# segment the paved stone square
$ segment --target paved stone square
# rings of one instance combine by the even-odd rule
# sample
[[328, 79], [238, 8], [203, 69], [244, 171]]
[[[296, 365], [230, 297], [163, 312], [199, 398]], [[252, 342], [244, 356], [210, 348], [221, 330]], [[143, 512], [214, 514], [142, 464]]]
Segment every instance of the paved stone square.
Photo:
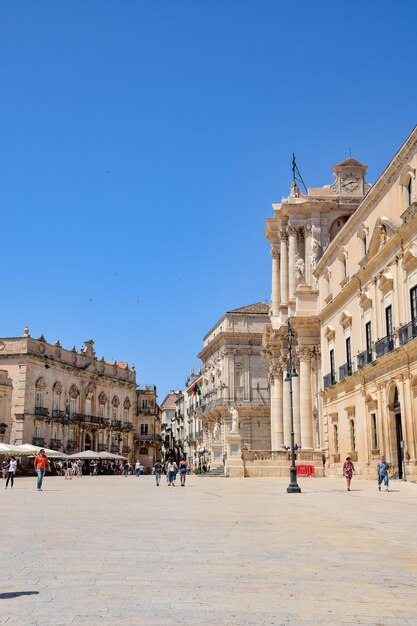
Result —
[[82, 624], [168, 626], [178, 625], [255, 626], [338, 624], [390, 625], [417, 624], [417, 485], [393, 481], [391, 493], [378, 492], [374, 482], [354, 480], [352, 492], [347, 493], [342, 479], [301, 479], [302, 494], [286, 494], [288, 479], [235, 479], [188, 476], [186, 487], [168, 488], [163, 480], [157, 489], [153, 477], [85, 477], [70, 481], [56, 477], [45, 477], [44, 491], [37, 493], [35, 478], [17, 478], [14, 490], [0, 488], [2, 520], [1, 555], [0, 624], [51, 625]]

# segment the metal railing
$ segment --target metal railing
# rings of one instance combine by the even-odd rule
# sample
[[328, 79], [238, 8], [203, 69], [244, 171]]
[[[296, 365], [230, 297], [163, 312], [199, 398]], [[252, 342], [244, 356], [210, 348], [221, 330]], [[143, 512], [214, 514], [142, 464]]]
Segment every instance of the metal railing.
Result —
[[346, 378], [347, 377], [352, 375], [352, 364], [348, 362], [339, 367], [339, 379], [340, 381]]
[[373, 360], [372, 350], [371, 349], [367, 349], [357, 355], [357, 363], [358, 369], [362, 368], [366, 365], [372, 362]]
[[78, 447], [78, 443], [75, 441], [71, 440], [67, 442], [66, 448], [69, 450], [76, 450]]
[[325, 375], [323, 378], [323, 385], [324, 389], [325, 389], [331, 386], [336, 383], [336, 376], [334, 372], [330, 372], [330, 373]]
[[100, 452], [107, 451], [107, 445], [102, 443], [99, 443], [97, 446], [97, 451]]
[[150, 434], [146, 434], [139, 433], [135, 434], [135, 439], [140, 442], [143, 441], [143, 442], [158, 441], [162, 441], [162, 438], [160, 434], [154, 434], [156, 435]]
[[50, 448], [56, 450], [62, 447], [62, 440], [58, 439], [51, 439], [50, 442]]
[[401, 345], [405, 344], [417, 336], [417, 319], [413, 319], [412, 321], [405, 325], [399, 328], [398, 333], [399, 331], [399, 340]]
[[388, 335], [383, 338], [375, 342], [375, 347], [376, 357], [379, 357], [393, 350], [394, 348], [394, 339], [393, 335]]
[[250, 399], [238, 399], [240, 398], [230, 399], [219, 398], [214, 400], [207, 402], [203, 404], [196, 409], [196, 414], [199, 415], [214, 408], [222, 406], [229, 407], [234, 406], [238, 408], [250, 408], [260, 406], [267, 406], [269, 402], [269, 399], [259, 398], [248, 400]]
[[45, 439], [40, 437], [33, 437], [32, 441], [32, 445], [41, 447], [45, 446]]
[[111, 453], [119, 454], [119, 446], [117, 445], [112, 445], [110, 449]]
[[65, 418], [66, 414], [66, 412], [62, 410], [53, 409], [52, 412], [52, 418], [57, 419], [61, 419]]
[[35, 407], [35, 415], [41, 417], [47, 417], [49, 414], [49, 410], [45, 407]]
[[128, 446], [126, 446], [124, 445], [122, 449], [123, 453], [129, 453], [131, 450], [132, 449]]

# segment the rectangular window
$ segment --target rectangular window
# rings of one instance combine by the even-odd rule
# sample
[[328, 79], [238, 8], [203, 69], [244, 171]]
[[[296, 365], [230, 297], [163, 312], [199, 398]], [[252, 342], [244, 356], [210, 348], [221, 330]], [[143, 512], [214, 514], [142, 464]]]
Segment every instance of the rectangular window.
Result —
[[331, 349], [330, 352], [330, 371], [332, 379], [332, 382], [334, 382], [335, 378], [335, 370], [334, 353], [334, 349]]
[[57, 440], [58, 439], [57, 432], [57, 428], [53, 428], [52, 434], [52, 438], [53, 440]]
[[58, 394], [54, 394], [53, 399], [53, 410], [58, 411], [60, 407], [60, 395]]
[[[99, 432], [98, 437], [98, 443], [101, 444], [103, 443], [103, 433]], [[102, 406], [104, 405], [99, 405]]]
[[372, 342], [371, 327], [371, 323], [372, 322], [368, 321], [365, 326], [366, 344], [366, 349], [369, 353], [370, 352], [372, 348]]
[[35, 429], [35, 438], [39, 439], [41, 435], [41, 430], [39, 426], [36, 426]]
[[410, 290], [410, 294], [411, 314], [411, 319], [413, 320], [417, 320], [417, 285]]
[[87, 416], [91, 416], [91, 411], [92, 405], [91, 400], [90, 398], [86, 398], [85, 408], [86, 414]]
[[100, 418], [104, 418], [105, 412], [105, 406], [104, 404], [100, 404], [99, 407], [99, 416]]
[[349, 337], [347, 338], [346, 339], [346, 357], [348, 368], [351, 369], [352, 360], [351, 359], [351, 338]]
[[147, 398], [143, 398], [141, 401], [141, 405], [142, 411], [147, 411], [148, 409], [148, 400]]
[[69, 429], [69, 442], [74, 442], [74, 431], [73, 429]]
[[140, 431], [141, 435], [148, 435], [148, 424], [146, 423], [142, 423], [140, 426]]
[[372, 438], [373, 449], [378, 449], [378, 438], [377, 425], [377, 421], [376, 414], [372, 412], [371, 417]]
[[117, 407], [113, 406], [112, 409], [112, 420], [115, 421], [117, 420]]
[[129, 413], [128, 409], [124, 409], [123, 418], [124, 423], [126, 424], [128, 421], [128, 413]]
[[392, 336], [393, 332], [392, 319], [392, 306], [390, 305], [388, 306], [387, 306], [385, 310], [386, 326], [386, 332], [387, 336]]
[[43, 406], [43, 392], [39, 391], [36, 391], [35, 403], [35, 407], [38, 408], [42, 408]]
[[69, 405], [70, 417], [73, 417], [76, 412], [76, 399], [74, 398], [70, 398]]
[[339, 447], [338, 432], [338, 428], [337, 424], [334, 424], [333, 428], [334, 446], [334, 453], [337, 454], [339, 453]]
[[350, 435], [351, 451], [355, 451], [356, 449], [356, 439], [355, 428], [355, 424], [354, 420], [350, 420]]

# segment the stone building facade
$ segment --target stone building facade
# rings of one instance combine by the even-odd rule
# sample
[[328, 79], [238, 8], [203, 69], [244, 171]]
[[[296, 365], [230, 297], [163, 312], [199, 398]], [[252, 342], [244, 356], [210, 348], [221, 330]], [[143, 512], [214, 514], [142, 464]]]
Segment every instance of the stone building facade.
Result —
[[11, 431], [11, 416], [12, 398], [13, 384], [11, 379], [9, 378], [7, 370], [0, 370], [0, 443], [6, 442], [8, 435]]
[[285, 381], [288, 355], [288, 333], [287, 320], [291, 319], [293, 334], [293, 366], [297, 376], [293, 378], [293, 404], [295, 443], [301, 450], [309, 453], [308, 459], [321, 467], [321, 451], [324, 444], [324, 429], [320, 416], [321, 358], [319, 304], [319, 286], [315, 272], [316, 267], [324, 251], [356, 210], [370, 186], [365, 179], [366, 165], [350, 158], [333, 166], [334, 182], [321, 188], [309, 188], [307, 194], [303, 194], [293, 179], [290, 196], [282, 199], [282, 203], [273, 205], [274, 217], [266, 219], [266, 235], [271, 245], [272, 267], [272, 303], [269, 323], [264, 334], [265, 355], [270, 359], [271, 399], [271, 436], [272, 450], [279, 451], [288, 448], [291, 440], [290, 385]]
[[142, 466], [146, 467], [146, 472], [150, 472], [156, 460], [160, 458], [162, 441], [161, 434], [159, 408], [157, 402], [157, 394], [155, 385], [138, 385], [136, 392], [136, 413], [137, 417], [135, 421], [137, 424], [134, 434], [134, 459], [139, 459]]
[[417, 158], [417, 127], [392, 160], [346, 224], [323, 253], [314, 272], [319, 288], [320, 345], [322, 366], [321, 397], [324, 431], [323, 446], [327, 452], [330, 473], [340, 475], [343, 462], [348, 454], [352, 457], [358, 474], [374, 476], [376, 460], [383, 454], [391, 464], [394, 476], [417, 480], [417, 205], [416, 182]]
[[115, 362], [110, 363], [96, 357], [92, 340], [87, 341], [78, 352], [75, 347], [70, 350], [64, 349], [58, 341], [53, 345], [48, 343], [42, 335], [39, 339], [31, 338], [26, 328], [23, 337], [0, 338], [0, 367], [6, 371], [13, 388], [10, 416], [4, 441], [14, 444], [31, 443], [69, 453], [90, 449], [120, 453], [132, 458], [134, 442], [133, 433], [136, 420], [136, 372], [125, 363]]
[[[204, 338], [204, 346], [198, 356], [203, 362], [199, 375], [186, 391], [191, 400], [188, 409], [195, 446], [192, 453], [204, 453], [204, 458], [212, 468], [223, 465], [224, 456], [227, 451], [227, 438], [231, 430], [232, 420], [229, 408], [235, 407], [239, 415], [239, 431], [244, 449], [270, 449], [270, 400], [268, 376], [268, 363], [262, 354], [262, 338], [265, 327], [268, 323], [269, 304], [260, 302], [255, 304], [228, 311], [207, 334]], [[199, 392], [194, 392], [197, 383]]]
[[271, 406], [271, 428], [272, 450], [278, 451], [290, 445], [290, 408], [289, 385], [284, 380], [288, 367], [288, 317], [292, 325], [296, 376], [293, 380], [294, 396], [293, 404], [295, 440], [300, 448], [299, 458], [311, 453], [310, 460], [319, 466], [321, 453], [326, 456], [326, 474], [340, 476], [346, 455], [352, 456], [358, 475], [375, 476], [376, 460], [383, 454], [391, 464], [395, 476], [417, 479], [417, 205], [416, 201], [417, 129], [414, 130], [372, 188], [365, 180], [366, 165], [350, 158], [334, 166], [334, 183], [302, 194], [294, 180], [290, 196], [274, 207], [274, 217], [267, 219], [266, 234], [271, 244], [272, 266], [272, 302], [270, 322], [264, 333], [265, 354], [269, 357], [272, 389]]

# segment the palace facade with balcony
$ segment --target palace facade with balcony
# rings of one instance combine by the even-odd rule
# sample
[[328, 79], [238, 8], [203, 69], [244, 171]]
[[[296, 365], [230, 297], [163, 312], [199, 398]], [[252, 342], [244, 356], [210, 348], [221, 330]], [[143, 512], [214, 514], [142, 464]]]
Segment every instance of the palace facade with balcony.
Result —
[[22, 337], [0, 338], [0, 367], [4, 369], [12, 386], [12, 391], [9, 415], [4, 441], [14, 444], [31, 443], [35, 445], [69, 453], [85, 450], [104, 450], [122, 453], [131, 458], [134, 444], [133, 433], [136, 426], [136, 371], [126, 363], [105, 361], [96, 357], [92, 340], [87, 341], [78, 352], [75, 347], [69, 350], [62, 347], [59, 341], [52, 345], [42, 336], [37, 339], [31, 338], [27, 327]]

